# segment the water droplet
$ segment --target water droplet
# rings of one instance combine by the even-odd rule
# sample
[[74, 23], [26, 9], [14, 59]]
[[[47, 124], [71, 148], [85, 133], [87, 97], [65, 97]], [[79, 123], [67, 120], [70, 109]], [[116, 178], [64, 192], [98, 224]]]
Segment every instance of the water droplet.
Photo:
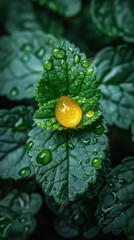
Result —
[[113, 186], [113, 183], [109, 183], [108, 186], [111, 188], [113, 188], [114, 184]]
[[22, 44], [24, 45], [20, 48], [24, 51], [27, 52], [31, 52], [33, 47], [31, 44]]
[[96, 151], [94, 151], [93, 154], [96, 155], [99, 153]]
[[94, 158], [92, 161], [92, 166], [96, 168], [100, 168], [100, 167], [102, 163], [102, 159], [100, 158]]
[[84, 72], [80, 72], [79, 75], [79, 76], [82, 80], [85, 76], [85, 73]]
[[88, 164], [90, 163], [90, 160], [86, 160], [85, 163]]
[[75, 79], [75, 77], [72, 73], [69, 77], [71, 78], [69, 79], [73, 79], [71, 80]]
[[83, 176], [83, 177], [86, 181], [89, 177], [89, 173], [85, 173]]
[[84, 214], [81, 212], [80, 212], [76, 214], [73, 219], [73, 223], [78, 226], [82, 226], [84, 224], [85, 220]]
[[59, 159], [58, 164], [61, 164], [63, 162], [60, 160]]
[[79, 164], [82, 165], [82, 161], [80, 159]]
[[118, 175], [113, 175], [112, 177], [116, 179], [118, 179], [117, 176]]
[[76, 64], [80, 62], [80, 56], [81, 55], [75, 54], [73, 58], [73, 63]]
[[42, 47], [36, 51], [35, 54], [38, 58], [43, 58], [44, 55], [46, 51], [44, 48], [45, 47]]
[[29, 61], [30, 57], [28, 54], [23, 54], [21, 57], [21, 61], [25, 62]]
[[45, 165], [51, 162], [51, 154], [50, 150], [46, 149], [45, 149], [40, 152], [38, 154], [36, 158], [37, 163], [44, 165]]
[[64, 148], [66, 148], [66, 143], [63, 143], [62, 146]]
[[85, 68], [89, 67], [90, 63], [88, 59], [83, 60], [81, 61], [81, 65], [84, 69]]
[[56, 105], [55, 110], [55, 114], [56, 118], [60, 124], [66, 127], [72, 128], [79, 124], [80, 120], [81, 122], [82, 115], [82, 111], [80, 107], [77, 102], [74, 101], [74, 100], [67, 96], [62, 96], [61, 98], [60, 96], [58, 103]]
[[52, 51], [53, 56], [56, 58], [60, 59], [65, 57], [66, 55], [66, 53], [63, 49], [59, 48], [54, 48]]
[[22, 223], [25, 223], [26, 222], [26, 218], [22, 217], [18, 220]]
[[58, 125], [57, 124], [53, 124], [53, 130], [54, 130], [58, 129]]
[[30, 142], [28, 142], [26, 146], [28, 152], [29, 151], [30, 151], [34, 144], [31, 140]]
[[1, 218], [0, 216], [0, 234], [4, 234], [4, 233], [7, 229], [12, 223], [11, 219], [10, 219], [7, 217], [6, 216], [2, 216]]
[[87, 69], [86, 74], [87, 75], [92, 75], [94, 71], [94, 68], [93, 67], [89, 69]]
[[50, 122], [52, 121], [47, 120], [49, 121], [46, 121], [45, 125], [49, 127], [49, 125], [50, 127], [52, 123]]
[[10, 90], [10, 95], [11, 97], [15, 97], [19, 94], [19, 90], [15, 87]]
[[73, 150], [75, 147], [72, 143], [68, 142], [69, 149]]
[[52, 69], [53, 63], [51, 59], [47, 60], [43, 65], [44, 69], [48, 71], [50, 71]]
[[94, 137], [93, 140], [93, 144], [96, 144], [98, 142], [97, 138]]
[[78, 80], [77, 82], [76, 80], [74, 83], [75, 86], [78, 86], [79, 84]]
[[42, 125], [41, 121], [40, 123], [39, 121], [37, 124], [38, 127], [41, 127]]
[[86, 117], [90, 118], [94, 116], [95, 112], [94, 114], [94, 111], [89, 111], [86, 113]]
[[88, 145], [90, 143], [90, 139], [82, 139], [82, 142], [86, 145]]
[[27, 129], [28, 127], [24, 120], [25, 119], [21, 117], [15, 122], [14, 127], [14, 129], [18, 131], [23, 131]]
[[27, 178], [31, 173], [31, 171], [29, 167], [26, 167], [22, 169], [17, 173], [23, 178]]
[[65, 71], [67, 68], [67, 64], [65, 60], [63, 58], [61, 61], [61, 66]]
[[101, 135], [104, 131], [105, 130], [103, 126], [100, 124], [96, 127], [95, 132], [96, 134]]
[[28, 232], [30, 230], [30, 226], [26, 225], [28, 226], [25, 226], [24, 230], [25, 228], [25, 232]]

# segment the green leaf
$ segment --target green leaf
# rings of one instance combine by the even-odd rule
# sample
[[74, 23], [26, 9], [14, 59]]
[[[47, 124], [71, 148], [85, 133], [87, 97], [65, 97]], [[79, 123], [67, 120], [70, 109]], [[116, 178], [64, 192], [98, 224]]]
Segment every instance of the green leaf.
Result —
[[63, 0], [51, 0], [53, 1], [45, 0], [35, 0], [41, 5], [45, 5], [53, 11], [59, 13], [59, 14], [64, 16], [66, 17], [70, 17], [74, 16], [80, 12], [82, 5], [81, 6], [81, 1], [79, 0], [68, 0], [70, 1], [66, 0], [62, 1]]
[[1, 109], [0, 112], [0, 177], [4, 179], [7, 178], [12, 178], [16, 180], [22, 178], [26, 178], [32, 175], [34, 170], [30, 169], [29, 162], [29, 158], [26, 153], [26, 143], [28, 135], [28, 132], [32, 125], [32, 122], [33, 108], [29, 107], [19, 106], [18, 107], [11, 109], [13, 110]]
[[76, 202], [71, 203], [60, 206], [52, 199], [50, 198], [46, 198], [46, 203], [47, 205], [56, 217], [55, 223], [54, 223], [56, 231], [62, 236], [65, 237], [70, 238], [78, 236], [83, 236], [88, 239], [90, 239], [94, 237], [98, 234], [99, 230], [96, 219], [94, 218], [96, 203], [94, 204], [90, 201], [84, 198]]
[[134, 157], [129, 157], [125, 159], [124, 159], [120, 165], [114, 168], [111, 172], [107, 177], [107, 182], [100, 194], [99, 197], [100, 202], [97, 208], [96, 215], [97, 218], [99, 222], [99, 226], [103, 229], [104, 233], [107, 233], [111, 231], [114, 234], [120, 234], [128, 224], [134, 216], [134, 204], [133, 206], [134, 198], [134, 190], [133, 186], [134, 182]]
[[[15, 191], [13, 191], [0, 200], [0, 237], [2, 237], [2, 239], [12, 239], [16, 240], [21, 239], [26, 239], [26, 236], [33, 232], [34, 228], [35, 230], [36, 222], [34, 216], [39, 210], [42, 204], [42, 199], [39, 193], [33, 193], [29, 195], [26, 193], [22, 193]], [[36, 210], [33, 210], [33, 206], [35, 206], [36, 204]]]
[[41, 30], [41, 27], [39, 23], [31, 3], [29, 2], [31, 1], [24, 0], [21, 2], [17, 0], [12, 0], [8, 5], [7, 19], [5, 25], [8, 32], [12, 34], [14, 31], [18, 31], [22, 30], [30, 31]]
[[91, 128], [77, 131], [73, 130], [65, 131], [52, 131], [44, 130], [41, 128], [36, 127], [31, 130], [29, 134], [29, 139], [27, 144], [31, 146], [28, 153], [31, 158], [31, 163], [35, 170], [36, 179], [38, 183], [42, 185], [43, 190], [47, 196], [53, 196], [56, 202], [60, 204], [71, 201], [74, 201], [79, 195], [83, 195], [90, 185], [96, 182], [97, 174], [97, 170], [101, 167], [102, 163], [105, 158], [105, 152], [108, 146], [107, 142], [107, 138], [105, 134], [105, 124], [102, 122], [95, 125], [94, 124], [94, 128]]
[[127, 45], [120, 45], [116, 47], [109, 47], [105, 48], [98, 53], [95, 57], [92, 63], [95, 67], [95, 73], [97, 77], [97, 81], [99, 82], [102, 96], [100, 104], [102, 109], [103, 115], [107, 123], [111, 125], [115, 124], [118, 128], [119, 127], [126, 129], [130, 127], [131, 123], [134, 119], [134, 80], [133, 76], [134, 60], [134, 49]]
[[51, 49], [53, 47], [56, 45], [56, 39], [52, 35], [46, 34], [40, 31], [28, 32], [16, 32], [12, 35], [8, 37], [1, 38], [0, 45], [0, 50], [1, 54], [0, 59], [0, 66], [1, 70], [0, 81], [0, 90], [1, 88], [0, 95], [6, 95], [9, 99], [14, 100], [18, 100], [26, 98], [30, 98], [34, 97], [34, 92], [33, 90], [42, 70], [42, 63], [44, 59], [48, 57]]
[[[100, 91], [97, 87], [93, 73], [93, 68], [90, 64], [84, 53], [80, 53], [79, 49], [74, 47], [75, 46], [67, 41], [63, 41], [58, 48], [54, 48], [50, 57], [44, 64], [44, 71], [35, 89], [36, 98], [39, 103], [40, 108], [35, 112], [34, 117], [34, 121], [40, 126], [44, 128], [49, 129], [56, 130], [54, 129], [62, 130], [67, 128], [63, 126], [56, 120], [55, 114], [55, 107], [59, 99], [63, 95], [68, 95], [77, 102], [80, 107], [82, 111], [82, 118], [80, 122], [75, 128], [82, 128], [87, 125], [91, 124], [99, 118], [101, 114], [99, 107], [98, 101], [100, 97]], [[91, 112], [94, 114], [91, 117], [87, 114]]]
[[103, 2], [100, 0], [92, 0], [90, 12], [93, 20], [98, 28], [107, 35], [113, 37], [122, 37], [125, 41], [130, 42], [134, 42], [134, 34], [133, 30], [134, 26], [134, 18], [133, 20], [134, 12], [134, 2], [131, 0], [126, 1], [124, 0], [116, 0], [110, 1], [104, 0]]

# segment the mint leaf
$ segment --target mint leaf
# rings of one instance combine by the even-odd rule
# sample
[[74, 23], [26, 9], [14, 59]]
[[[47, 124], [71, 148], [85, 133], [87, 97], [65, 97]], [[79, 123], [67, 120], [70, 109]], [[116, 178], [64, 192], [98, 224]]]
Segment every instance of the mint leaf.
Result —
[[24, 0], [21, 2], [17, 0], [12, 0], [12, 2], [8, 4], [7, 19], [5, 25], [8, 32], [12, 34], [14, 31], [18, 31], [22, 30], [31, 31], [40, 30], [41, 28], [40, 24], [39, 23], [35, 13], [32, 5], [30, 2], [31, 1]]
[[126, 129], [130, 127], [131, 123], [134, 119], [134, 87], [133, 72], [132, 70], [134, 66], [134, 52], [132, 48], [128, 45], [122, 45], [115, 47], [109, 47], [105, 48], [98, 53], [95, 57], [92, 63], [95, 67], [95, 73], [97, 77], [97, 81], [99, 82], [102, 95], [101, 102], [100, 102], [104, 117], [107, 123], [111, 125], [115, 124], [118, 128], [119, 127]]
[[19, 32], [13, 33], [13, 35], [9, 37], [5, 37], [1, 38], [0, 45], [0, 50], [1, 54], [0, 59], [0, 69], [1, 67], [0, 83], [1, 95], [6, 95], [9, 99], [14, 100], [18, 100], [26, 98], [30, 98], [34, 97], [34, 92], [33, 90], [42, 70], [42, 61], [49, 56], [50, 51], [52, 47], [54, 47], [56, 43], [56, 39], [52, 35], [46, 34], [40, 31], [30, 32]]
[[127, 1], [123, 0], [114, 0], [109, 2], [106, 0], [103, 1], [99, 0], [92, 0], [91, 3], [91, 7], [90, 12], [93, 20], [98, 28], [104, 33], [109, 36], [114, 37], [122, 37], [125, 41], [130, 42], [134, 42], [134, 35], [133, 31], [134, 23], [133, 19], [134, 11], [134, 3], [130, 0]]
[[32, 125], [32, 122], [33, 108], [29, 107], [19, 106], [12, 109], [13, 110], [1, 109], [0, 112], [0, 177], [4, 179], [7, 178], [12, 178], [16, 180], [18, 179], [30, 177], [33, 173], [33, 170], [30, 168], [29, 163], [29, 158], [26, 153], [26, 143], [28, 135], [28, 132]]
[[30, 131], [29, 135], [28, 146], [30, 146], [28, 153], [31, 158], [31, 163], [35, 171], [36, 178], [37, 182], [41, 184], [43, 190], [47, 196], [53, 196], [56, 202], [60, 204], [75, 200], [78, 196], [83, 194], [88, 189], [90, 185], [96, 182], [97, 174], [98, 176], [97, 170], [101, 167], [102, 163], [105, 158], [105, 153], [108, 147], [106, 134], [104, 134], [106, 130], [105, 125], [102, 121], [101, 123], [98, 123], [92, 128], [77, 131], [73, 130], [63, 131], [51, 131], [45, 130], [41, 128], [35, 127]]
[[[42, 204], [42, 199], [40, 194], [36, 193], [32, 193], [28, 195], [28, 194], [23, 192], [23, 193], [17, 191], [13, 191], [0, 200], [0, 227], [1, 231], [0, 232], [0, 237], [3, 239], [16, 239], [14, 240], [21, 239], [26, 239], [27, 235], [28, 235], [34, 231], [36, 224], [36, 222], [34, 216], [39, 210]], [[36, 205], [36, 209], [33, 210], [33, 206], [34, 208]], [[17, 237], [19, 236], [20, 238]]]
[[129, 157], [125, 159], [124, 159], [120, 165], [113, 169], [109, 175], [107, 177], [107, 182], [100, 194], [99, 197], [100, 202], [97, 208], [96, 215], [97, 218], [99, 222], [99, 226], [103, 229], [104, 233], [107, 233], [111, 231], [114, 234], [119, 234], [128, 224], [134, 216], [134, 204], [133, 206], [134, 198], [134, 190], [133, 186], [134, 178], [134, 167], [133, 163], [134, 161], [134, 157]]
[[62, 1], [63, 0], [48, 1], [50, 0], [35, 0], [41, 5], [45, 5], [53, 11], [59, 13], [59, 14], [64, 16], [66, 17], [70, 17], [74, 16], [80, 12], [82, 5], [81, 6], [81, 1], [79, 0], [69, 0], [71, 1], [66, 0]]
[[[55, 114], [55, 107], [59, 99], [63, 95], [69, 95], [72, 99], [76, 101], [80, 107], [82, 111], [82, 118], [80, 122], [75, 128], [82, 128], [86, 126], [91, 124], [99, 118], [101, 114], [99, 107], [98, 101], [100, 97], [100, 91], [97, 87], [97, 83], [95, 81], [95, 77], [93, 74], [93, 68], [90, 64], [84, 53], [80, 53], [79, 49], [74, 47], [75, 46], [67, 41], [63, 41], [58, 48], [53, 49], [49, 59], [44, 63], [44, 71], [40, 79], [35, 88], [36, 99], [39, 103], [40, 108], [35, 112], [34, 117], [34, 121], [40, 126], [44, 128], [49, 129], [56, 130], [54, 129], [62, 130], [67, 128], [63, 126], [56, 120]], [[93, 116], [89, 116], [91, 111]]]

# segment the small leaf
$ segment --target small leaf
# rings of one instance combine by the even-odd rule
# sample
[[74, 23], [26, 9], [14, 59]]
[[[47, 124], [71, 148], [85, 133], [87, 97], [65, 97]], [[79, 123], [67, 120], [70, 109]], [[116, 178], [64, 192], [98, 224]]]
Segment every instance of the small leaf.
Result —
[[130, 42], [134, 42], [134, 32], [133, 34], [134, 22], [133, 18], [134, 12], [134, 3], [130, 0], [127, 1], [123, 0], [114, 0], [109, 2], [106, 0], [103, 1], [99, 0], [92, 0], [91, 2], [91, 6], [90, 13], [93, 20], [98, 28], [107, 35], [115, 38], [116, 37], [122, 37], [125, 41]]
[[9, 37], [5, 37], [1, 38], [0, 45], [0, 50], [1, 54], [0, 59], [0, 66], [1, 70], [0, 81], [0, 90], [1, 88], [0, 95], [6, 95], [9, 99], [14, 100], [18, 100], [26, 98], [30, 98], [34, 97], [34, 92], [33, 90], [42, 70], [42, 63], [43, 59], [47, 58], [50, 52], [51, 48], [55, 46], [56, 40], [52, 35], [46, 34], [40, 31], [30, 32], [23, 31], [14, 33]]
[[[40, 194], [34, 193], [33, 193], [29, 195], [26, 193], [22, 193], [15, 191], [13, 191], [0, 200], [0, 237], [4, 238], [5, 239], [15, 239], [15, 240], [19, 239], [18, 236], [21, 236], [21, 239], [26, 239], [27, 235], [28, 235], [34, 231], [36, 224], [36, 222], [34, 218], [34, 214], [38, 212], [41, 206], [42, 202], [42, 200]], [[36, 207], [36, 211], [33, 211], [33, 203], [34, 201], [34, 205], [38, 205], [38, 207]]]
[[107, 177], [107, 182], [100, 194], [99, 197], [100, 202], [97, 208], [96, 215], [97, 218], [99, 222], [99, 226], [103, 229], [104, 233], [112, 232], [114, 234], [120, 234], [128, 224], [134, 216], [134, 204], [133, 206], [134, 198], [134, 190], [133, 186], [134, 178], [134, 167], [133, 163], [134, 161], [134, 157], [129, 157], [125, 159], [124, 159], [120, 165], [113, 169], [109, 175]]
[[80, 12], [82, 5], [81, 6], [81, 1], [79, 0], [70, 0], [72, 1], [64, 0], [65, 1], [59, 0], [51, 0], [53, 1], [45, 0], [35, 0], [41, 5], [45, 5], [53, 11], [59, 13], [59, 14], [64, 16], [66, 17], [70, 17], [74, 16]]
[[8, 178], [12, 178], [16, 180], [30, 177], [33, 173], [33, 170], [30, 168], [29, 163], [29, 158], [26, 153], [26, 144], [28, 132], [32, 125], [32, 122], [33, 108], [29, 107], [20, 106], [15, 108], [11, 110], [1, 109], [0, 112], [0, 177], [4, 179]]
[[[101, 113], [98, 101], [100, 97], [100, 91], [97, 87], [95, 80], [95, 76], [93, 75], [93, 71], [89, 61], [83, 53], [80, 53], [79, 49], [75, 48], [73, 44], [71, 44], [67, 41], [63, 41], [59, 47], [52, 49], [52, 53], [49, 58], [44, 64], [44, 71], [35, 89], [36, 98], [39, 103], [39, 110], [36, 111], [34, 115], [34, 120], [37, 125], [43, 128], [54, 130], [56, 129], [60, 130], [67, 129], [67, 126], [61, 125], [57, 118], [57, 116], [64, 121], [68, 118], [66, 115], [68, 108], [71, 112], [75, 113], [74, 106], [79, 106], [80, 111], [77, 110], [76, 116], [78, 112], [82, 111], [82, 116], [81, 120], [78, 125], [76, 125], [72, 128], [82, 128], [86, 126], [86, 125], [90, 125], [100, 117]], [[65, 102], [65, 98], [69, 98], [70, 96], [70, 101]], [[70, 102], [70, 105], [68, 107], [66, 102]], [[72, 122], [74, 118], [74, 114], [73, 115], [73, 119], [68, 120]], [[65, 114], [64, 118], [60, 116]], [[59, 112], [57, 115], [57, 109], [58, 108]], [[59, 109], [57, 106], [60, 105]]]
[[102, 95], [101, 101], [100, 101], [102, 112], [103, 110], [103, 115], [107, 123], [111, 125], [115, 124], [118, 128], [119, 127], [126, 129], [130, 127], [131, 123], [134, 119], [134, 82], [133, 77], [134, 57], [134, 50], [127, 45], [120, 45], [116, 47], [109, 47], [105, 48], [98, 53], [95, 57], [92, 63], [95, 67], [95, 72], [97, 77], [97, 81], [99, 82]]
[[[28, 144], [32, 141], [34, 143], [28, 153], [31, 158], [31, 163], [35, 170], [36, 179], [38, 183], [42, 185], [43, 190], [47, 196], [53, 196], [56, 202], [60, 204], [70, 201], [74, 201], [78, 195], [82, 195], [88, 188], [92, 184], [96, 182], [97, 174], [97, 170], [101, 167], [101, 163], [99, 166], [95, 167], [93, 163], [95, 159], [99, 161], [105, 159], [105, 153], [108, 147], [106, 134], [104, 134], [106, 130], [105, 125], [102, 121], [100, 126], [103, 126], [103, 132], [99, 133], [100, 134], [96, 133], [97, 128], [99, 123], [98, 123], [92, 128], [77, 131], [73, 130], [67, 131], [52, 131], [44, 130], [41, 128], [36, 127], [29, 133], [29, 137]], [[47, 157], [46, 151], [49, 152], [49, 162]]]

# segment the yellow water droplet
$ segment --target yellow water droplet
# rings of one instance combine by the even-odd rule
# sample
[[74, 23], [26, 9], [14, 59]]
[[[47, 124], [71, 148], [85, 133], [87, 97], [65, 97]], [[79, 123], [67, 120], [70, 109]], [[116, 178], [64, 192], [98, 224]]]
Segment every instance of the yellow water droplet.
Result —
[[81, 120], [82, 116], [82, 111], [80, 107], [77, 102], [74, 101], [74, 100], [67, 96], [61, 96], [59, 99], [58, 103], [56, 105], [55, 110], [55, 114], [56, 118], [60, 124], [66, 127], [71, 128], [76, 127], [74, 126], [78, 125]]
[[93, 116], [94, 116], [94, 111], [88, 111], [86, 114], [87, 117], [90, 118]]

